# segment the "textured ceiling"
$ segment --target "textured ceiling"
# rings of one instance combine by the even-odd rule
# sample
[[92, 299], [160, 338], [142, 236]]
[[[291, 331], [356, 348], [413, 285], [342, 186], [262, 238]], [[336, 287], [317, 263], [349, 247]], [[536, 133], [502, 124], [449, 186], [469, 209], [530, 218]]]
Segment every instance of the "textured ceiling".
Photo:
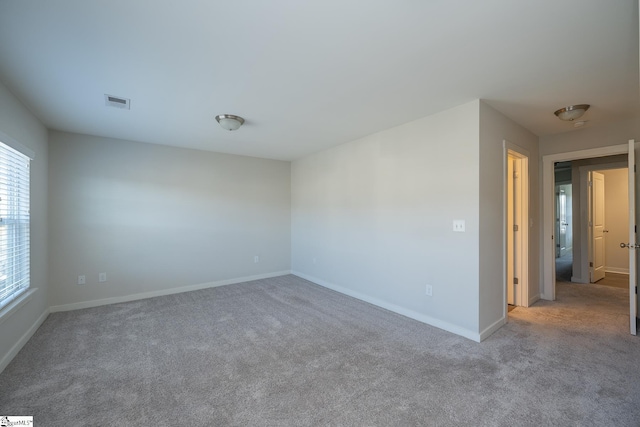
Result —
[[[26, 1], [0, 0], [0, 79], [51, 129], [260, 157], [290, 160], [480, 98], [539, 136], [572, 130], [571, 124], [561, 122], [552, 114], [555, 109], [573, 103], [590, 103], [587, 128], [638, 114], [638, 3], [634, 0], [506, 0], [300, 1], [228, 1], [34, 0]], [[236, 132], [223, 131], [213, 118], [222, 112], [244, 116], [246, 124]], [[108, 109], [104, 104], [104, 93], [131, 99], [131, 110]]]

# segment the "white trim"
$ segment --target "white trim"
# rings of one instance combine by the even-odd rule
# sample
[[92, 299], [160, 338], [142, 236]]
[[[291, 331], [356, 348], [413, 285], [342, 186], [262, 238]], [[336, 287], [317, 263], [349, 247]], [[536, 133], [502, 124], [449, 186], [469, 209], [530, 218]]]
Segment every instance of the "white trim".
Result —
[[478, 333], [426, 315], [418, 313], [414, 311], [353, 290], [327, 282], [321, 279], [296, 271], [291, 271], [292, 274], [321, 286], [374, 305], [404, 316], [464, 337], [477, 342], [481, 342], [481, 335]]
[[106, 305], [127, 302], [144, 299], [193, 291], [216, 287], [245, 282], [281, 276], [291, 274], [291, 270], [282, 271], [243, 277], [199, 284], [147, 292], [124, 296], [107, 298], [61, 305], [53, 306], [49, 309], [51, 313], [65, 311], [89, 308]]
[[542, 263], [543, 269], [541, 298], [548, 300], [555, 300], [555, 247], [553, 238], [555, 233], [554, 206], [555, 201], [554, 180], [554, 163], [556, 162], [608, 156], [628, 153], [628, 144], [621, 144], [612, 146], [547, 155], [542, 157], [542, 191], [543, 195], [542, 204], [542, 226], [543, 230], [542, 235]]
[[540, 299], [540, 294], [537, 294], [529, 298], [529, 306], [531, 306]]
[[4, 356], [0, 361], [0, 373], [5, 369], [22, 348], [29, 340], [46, 319], [50, 312], [47, 308], [30, 328], [26, 331], [14, 346]]
[[571, 278], [571, 282], [574, 283], [588, 284], [590, 282], [587, 280], [585, 280], [579, 277], [573, 276]]
[[629, 269], [627, 268], [609, 267], [605, 267], [605, 272], [608, 273], [624, 274], [629, 275]]
[[507, 323], [507, 319], [508, 318], [504, 317], [495, 322], [491, 325], [483, 330], [480, 334], [480, 338], [479, 341], [483, 341], [498, 330], [499, 329], [505, 324]]
[[25, 146], [4, 132], [0, 131], [0, 142], [4, 143], [10, 147], [26, 156], [33, 160], [35, 159], [35, 152], [31, 149]]
[[[629, 246], [634, 248], [637, 241], [636, 236], [637, 219], [636, 202], [636, 187], [637, 179], [636, 166], [637, 162], [636, 155], [636, 151], [639, 145], [632, 139], [628, 141], [628, 177], [629, 239]], [[630, 335], [637, 335], [637, 254], [637, 250], [629, 250], [629, 309], [630, 331]]]
[[39, 288], [29, 288], [20, 295], [19, 295], [12, 301], [0, 310], [0, 325], [10, 317], [11, 315], [17, 311], [29, 301], [38, 289]]

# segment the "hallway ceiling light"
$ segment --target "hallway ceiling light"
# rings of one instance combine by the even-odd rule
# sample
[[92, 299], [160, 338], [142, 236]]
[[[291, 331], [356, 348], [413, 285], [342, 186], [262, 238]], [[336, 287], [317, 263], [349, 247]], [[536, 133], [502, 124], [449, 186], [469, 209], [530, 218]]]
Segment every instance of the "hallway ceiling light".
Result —
[[228, 114], [222, 114], [215, 117], [215, 118], [223, 129], [230, 131], [238, 130], [243, 123], [244, 123], [244, 119], [242, 117]]
[[566, 121], [572, 121], [579, 118], [590, 108], [590, 104], [579, 104], [577, 105], [573, 105], [562, 108], [553, 113], [561, 120]]

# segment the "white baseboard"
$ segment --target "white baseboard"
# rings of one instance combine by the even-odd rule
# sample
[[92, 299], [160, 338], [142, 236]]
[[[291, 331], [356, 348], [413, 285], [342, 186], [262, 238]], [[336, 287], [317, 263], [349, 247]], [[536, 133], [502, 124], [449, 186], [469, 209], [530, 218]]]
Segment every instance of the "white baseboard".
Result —
[[483, 341], [503, 326], [506, 322], [506, 318], [504, 317], [496, 321], [491, 325], [483, 330], [480, 334], [480, 336], [479, 341]]
[[587, 279], [586, 281], [581, 278], [573, 276], [571, 278], [571, 282], [574, 283], [588, 284], [589, 282]]
[[350, 289], [327, 282], [321, 279], [296, 271], [291, 270], [291, 274], [295, 275], [309, 281], [324, 287], [355, 298], [401, 315], [464, 337], [477, 342], [480, 342], [482, 338], [481, 334], [469, 330], [452, 324], [414, 311]]
[[47, 308], [30, 328], [29, 328], [7, 353], [4, 356], [0, 361], [0, 373], [4, 370], [17, 354], [33, 335], [46, 319], [50, 312]]
[[282, 271], [262, 274], [199, 284], [141, 293], [124, 296], [107, 298], [101, 299], [67, 304], [49, 307], [50, 313], [81, 309], [126, 302], [168, 295], [199, 290], [239, 283], [275, 277], [284, 275], [291, 274], [291, 270]]
[[629, 269], [627, 268], [607, 267], [605, 267], [605, 272], [608, 273], [626, 274], [627, 276], [629, 273]]
[[529, 298], [528, 305], [528, 307], [532, 306], [534, 303], [541, 299], [541, 295], [539, 294], [537, 294]]

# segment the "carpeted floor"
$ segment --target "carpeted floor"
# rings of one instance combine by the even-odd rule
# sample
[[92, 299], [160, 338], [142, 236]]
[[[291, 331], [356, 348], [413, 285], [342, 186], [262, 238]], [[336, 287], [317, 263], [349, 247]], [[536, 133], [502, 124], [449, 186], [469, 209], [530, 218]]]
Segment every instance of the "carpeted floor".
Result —
[[510, 322], [484, 342], [479, 344], [342, 295], [290, 276], [71, 312], [52, 314], [0, 376], [0, 414], [35, 415], [35, 426], [158, 426], [181, 425], [208, 426], [365, 426], [459, 425], [487, 426], [639, 426], [640, 415], [640, 339], [628, 335], [627, 298], [626, 290], [596, 285], [559, 284], [557, 302], [541, 301], [529, 309], [518, 307], [509, 314]]
[[624, 274], [607, 272], [604, 278], [598, 281], [597, 284], [605, 286], [610, 286], [619, 288], [628, 289], [629, 285], [629, 274]]
[[[571, 282], [573, 264], [573, 254], [569, 251], [568, 253], [559, 258], [555, 258], [556, 266], [556, 280], [563, 282]], [[606, 272], [605, 277], [596, 283], [600, 285], [628, 289], [629, 285], [629, 275], [627, 274]]]
[[568, 251], [563, 257], [555, 258], [556, 268], [556, 280], [571, 282], [573, 266], [573, 255], [571, 251]]

